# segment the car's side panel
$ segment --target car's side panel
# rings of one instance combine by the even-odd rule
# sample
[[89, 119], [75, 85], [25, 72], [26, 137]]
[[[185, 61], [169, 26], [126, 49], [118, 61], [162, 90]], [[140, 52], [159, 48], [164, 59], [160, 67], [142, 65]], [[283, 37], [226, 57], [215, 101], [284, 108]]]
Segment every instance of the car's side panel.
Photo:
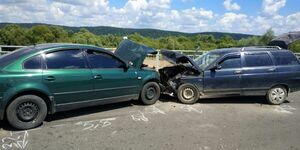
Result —
[[139, 88], [141, 90], [144, 84], [150, 81], [154, 81], [159, 83], [160, 82], [160, 78], [158, 72], [154, 71], [156, 70], [145, 68], [137, 70], [137, 76]]
[[[55, 100], [58, 105], [60, 104], [74, 102], [82, 101], [86, 100], [93, 99], [93, 89], [92, 74], [90, 69], [72, 69], [68, 70], [62, 69], [54, 69], [52, 70], [44, 70], [43, 73], [43, 81], [42, 79], [43, 84], [45, 84], [54, 96]], [[53, 79], [48, 79], [50, 78], [55, 78]]]
[[300, 90], [300, 65], [287, 65], [283, 66], [283, 65], [281, 66], [276, 66], [276, 83], [274, 84], [280, 84], [284, 85], [288, 87], [289, 92], [297, 91]]
[[242, 74], [241, 86], [242, 90], [242, 95], [265, 95], [267, 91], [270, 87], [276, 83], [276, 68], [274, 59], [271, 57], [270, 53], [266, 52], [251, 52], [251, 54], [259, 54], [261, 53], [266, 55], [270, 57], [272, 62], [272, 66], [262, 66], [246, 67], [245, 57], [245, 53], [242, 53], [242, 67], [243, 65]]
[[234, 68], [232, 69], [228, 69], [212, 70], [214, 71], [209, 70], [205, 71], [204, 74], [204, 93], [207, 95], [214, 94], [221, 95], [228, 94], [232, 94], [239, 95], [241, 91], [240, 88], [240, 80], [241, 82], [240, 74], [236, 72], [238, 72], [242, 70], [239, 68]]
[[[21, 70], [23, 71], [2, 72], [2, 75], [0, 79], [0, 82], [6, 84], [1, 84], [1, 88], [4, 90], [1, 93], [2, 97], [0, 97], [0, 120], [3, 118], [5, 109], [6, 108], [9, 101], [16, 95], [23, 92], [30, 91], [37, 91], [46, 95], [49, 96], [49, 100], [50, 96], [54, 96], [52, 94], [44, 84], [42, 84], [42, 70]], [[54, 106], [54, 102], [50, 105]]]
[[113, 68], [109, 69], [92, 69], [93, 77], [94, 75], [93, 83], [95, 94], [95, 99], [99, 99], [113, 97], [117, 97], [129, 95], [136, 95], [139, 93], [139, 89], [138, 82], [137, 74], [134, 68], [131, 68], [126, 71], [125, 72], [123, 68]]
[[238, 53], [232, 53], [224, 56], [218, 60], [217, 59], [216, 64], [221, 65], [220, 62], [221, 63], [227, 60], [229, 60], [238, 59], [239, 65], [234, 66], [230, 65], [230, 66], [226, 66], [230, 68], [222, 68], [222, 65], [220, 69], [208, 69], [204, 71], [204, 86], [203, 84], [205, 96], [206, 95], [240, 95], [241, 93], [241, 72], [242, 74], [240, 54]]

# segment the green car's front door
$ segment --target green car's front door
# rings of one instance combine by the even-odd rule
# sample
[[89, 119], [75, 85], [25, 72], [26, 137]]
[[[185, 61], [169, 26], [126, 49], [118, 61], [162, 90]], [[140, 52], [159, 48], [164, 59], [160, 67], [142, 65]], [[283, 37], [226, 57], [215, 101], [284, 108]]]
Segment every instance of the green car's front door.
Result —
[[92, 67], [94, 89], [95, 93], [95, 99], [103, 100], [107, 100], [116, 98], [125, 99], [129, 97], [134, 97], [138, 96], [139, 92], [138, 80], [136, 70], [133, 68], [129, 68], [128, 70], [124, 69], [125, 63], [120, 60], [113, 55], [97, 51], [87, 50], [87, 54], [91, 69]]
[[86, 100], [89, 100], [93, 98], [93, 94], [92, 73], [90, 69], [88, 68], [82, 51], [78, 49], [72, 50], [62, 50], [49, 53], [44, 55], [45, 64], [45, 68], [43, 71], [43, 81], [45, 84], [54, 95], [54, 99], [58, 107], [59, 106], [67, 106], [68, 104], [81, 103]]

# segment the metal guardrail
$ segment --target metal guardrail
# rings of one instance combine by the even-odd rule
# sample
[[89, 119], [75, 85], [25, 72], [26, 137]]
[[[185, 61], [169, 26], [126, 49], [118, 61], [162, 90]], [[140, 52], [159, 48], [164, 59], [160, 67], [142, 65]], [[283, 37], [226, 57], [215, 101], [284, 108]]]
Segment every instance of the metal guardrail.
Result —
[[[196, 52], [195, 50], [172, 50], [186, 55], [194, 59], [204, 54], [209, 51], [200, 51]], [[24, 47], [26, 46], [9, 45], [0, 45], [0, 55], [6, 54], [13, 51], [13, 50]], [[105, 48], [105, 49], [112, 51], [116, 49], [117, 48]], [[299, 60], [300, 58], [300, 53], [295, 53], [295, 54], [298, 58]]]

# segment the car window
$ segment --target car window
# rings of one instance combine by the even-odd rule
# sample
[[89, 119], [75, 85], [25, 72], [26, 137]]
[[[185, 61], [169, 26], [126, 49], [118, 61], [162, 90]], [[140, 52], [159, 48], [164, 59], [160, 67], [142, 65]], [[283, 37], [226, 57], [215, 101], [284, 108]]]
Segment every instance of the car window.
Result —
[[245, 56], [245, 63], [246, 67], [251, 67], [268, 66], [272, 66], [273, 64], [272, 60], [268, 53], [246, 53]]
[[41, 69], [41, 56], [39, 55], [37, 56], [35, 56], [30, 58], [24, 62], [23, 67], [25, 69]]
[[78, 50], [65, 50], [61, 51], [58, 51], [46, 54], [46, 63], [47, 69], [77, 69], [86, 68], [86, 66], [83, 54], [82, 55], [82, 51]]
[[88, 57], [90, 64], [92, 68], [122, 68], [123, 64], [121, 61], [108, 54], [89, 50], [87, 56], [88, 54]]
[[200, 56], [194, 60], [199, 67], [199, 68], [203, 69], [210, 65], [210, 64], [216, 60], [221, 57], [221, 54], [210, 52], [209, 52], [205, 54], [201, 56]]
[[222, 69], [231, 68], [241, 68], [241, 58], [237, 56], [235, 57], [230, 57], [226, 58], [222, 61], [218, 64], [220, 65]]
[[296, 57], [293, 53], [289, 52], [284, 52], [277, 51], [275, 52], [271, 52], [271, 53], [274, 57], [276, 61], [276, 64], [279, 65], [295, 65], [299, 64], [299, 63]]

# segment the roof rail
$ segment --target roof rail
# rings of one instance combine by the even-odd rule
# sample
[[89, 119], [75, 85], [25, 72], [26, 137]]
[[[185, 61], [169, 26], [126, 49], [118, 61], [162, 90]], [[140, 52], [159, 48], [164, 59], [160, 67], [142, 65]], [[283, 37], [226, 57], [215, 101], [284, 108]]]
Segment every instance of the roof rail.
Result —
[[281, 47], [277, 46], [252, 46], [248, 47], [242, 47], [241, 50], [242, 51], [246, 50], [244, 49], [247, 48], [275, 48], [279, 50], [282, 49]]

